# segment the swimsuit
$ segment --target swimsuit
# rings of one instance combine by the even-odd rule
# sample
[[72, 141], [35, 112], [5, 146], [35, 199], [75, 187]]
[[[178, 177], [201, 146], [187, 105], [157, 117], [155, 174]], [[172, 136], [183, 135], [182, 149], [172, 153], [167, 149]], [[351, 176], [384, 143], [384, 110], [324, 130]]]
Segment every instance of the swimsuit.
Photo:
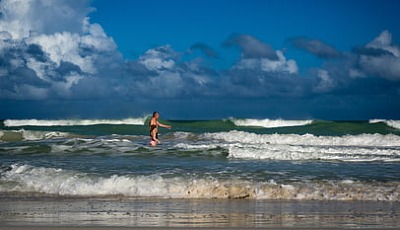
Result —
[[[150, 134], [151, 140], [152, 140], [154, 141], [152, 136], [152, 132], [156, 127], [157, 129], [157, 125], [150, 125]], [[158, 131], [156, 134], [156, 139], [158, 139]]]

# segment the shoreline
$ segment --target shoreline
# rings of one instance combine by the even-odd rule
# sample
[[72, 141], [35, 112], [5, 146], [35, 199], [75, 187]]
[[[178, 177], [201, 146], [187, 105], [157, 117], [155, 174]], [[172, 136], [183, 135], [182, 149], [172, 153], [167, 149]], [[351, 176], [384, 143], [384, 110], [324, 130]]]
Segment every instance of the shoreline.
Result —
[[0, 196], [0, 230], [29, 229], [33, 230], [40, 229], [54, 229], [58, 230], [71, 229], [124, 229], [128, 228], [139, 229], [254, 229], [258, 228], [271, 229], [345, 229], [352, 228], [391, 229], [400, 227], [400, 202], [361, 201], [299, 201], [232, 199], [173, 199], [151, 198], [84, 198], [62, 197], [42, 197]]

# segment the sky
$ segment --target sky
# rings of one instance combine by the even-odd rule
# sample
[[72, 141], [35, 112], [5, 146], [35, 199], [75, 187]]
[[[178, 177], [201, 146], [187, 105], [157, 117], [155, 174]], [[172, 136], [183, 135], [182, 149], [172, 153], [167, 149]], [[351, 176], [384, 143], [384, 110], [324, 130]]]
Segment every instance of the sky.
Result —
[[143, 116], [157, 110], [166, 119], [218, 119], [231, 117], [246, 118], [352, 120], [379, 119], [400, 119], [400, 13], [400, 1], [392, 0], [246, 0], [210, 0], [194, 1], [175, 0], [121, 1], [101, 0], [0, 0], [0, 119], [121, 118]]

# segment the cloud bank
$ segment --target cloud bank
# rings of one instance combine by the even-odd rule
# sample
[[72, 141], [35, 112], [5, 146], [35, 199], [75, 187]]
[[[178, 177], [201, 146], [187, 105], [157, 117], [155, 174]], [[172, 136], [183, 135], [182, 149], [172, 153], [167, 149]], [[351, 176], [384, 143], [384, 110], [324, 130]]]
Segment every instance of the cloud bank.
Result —
[[[352, 51], [342, 52], [318, 39], [301, 37], [289, 39], [292, 47], [303, 50], [324, 60], [323, 65], [306, 71], [301, 71], [296, 59], [288, 57], [288, 49], [275, 49], [269, 44], [249, 34], [232, 34], [222, 41], [223, 49], [230, 50], [236, 48], [240, 53], [234, 65], [222, 70], [203, 64], [204, 58], [213, 60], [224, 59], [213, 47], [201, 42], [195, 43], [184, 52], [177, 51], [168, 44], [151, 48], [134, 60], [124, 59], [112, 37], [108, 36], [101, 25], [91, 22], [89, 15], [93, 10], [90, 6], [90, 1], [50, 0], [1, 0], [0, 5], [0, 100], [9, 101], [34, 100], [38, 101], [55, 100], [97, 100], [101, 99], [130, 100], [185, 100], [224, 101], [233, 99], [242, 100], [280, 100], [319, 101], [320, 104], [307, 104], [311, 107], [326, 103], [322, 98], [336, 98], [344, 103], [343, 98], [358, 95], [361, 100], [375, 96], [386, 98], [400, 98], [400, 46], [393, 44], [391, 32], [385, 30], [368, 44], [356, 46]], [[204, 55], [192, 58], [197, 51]]]

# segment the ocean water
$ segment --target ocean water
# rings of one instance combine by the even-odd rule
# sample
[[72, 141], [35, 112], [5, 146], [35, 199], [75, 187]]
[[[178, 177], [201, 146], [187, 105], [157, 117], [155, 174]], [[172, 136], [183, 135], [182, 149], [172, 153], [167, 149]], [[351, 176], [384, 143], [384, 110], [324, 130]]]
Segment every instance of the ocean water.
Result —
[[400, 121], [390, 120], [347, 121], [240, 119], [231, 118], [223, 120], [193, 121], [176, 121], [164, 120], [160, 122], [174, 126], [171, 130], [160, 128], [160, 139], [162, 143], [156, 147], [149, 147], [148, 117], [115, 120], [5, 120], [0, 122], [0, 194], [70, 197], [114, 197], [141, 198], [145, 197], [190, 199], [197, 198], [276, 200], [367, 201], [400, 201]]

